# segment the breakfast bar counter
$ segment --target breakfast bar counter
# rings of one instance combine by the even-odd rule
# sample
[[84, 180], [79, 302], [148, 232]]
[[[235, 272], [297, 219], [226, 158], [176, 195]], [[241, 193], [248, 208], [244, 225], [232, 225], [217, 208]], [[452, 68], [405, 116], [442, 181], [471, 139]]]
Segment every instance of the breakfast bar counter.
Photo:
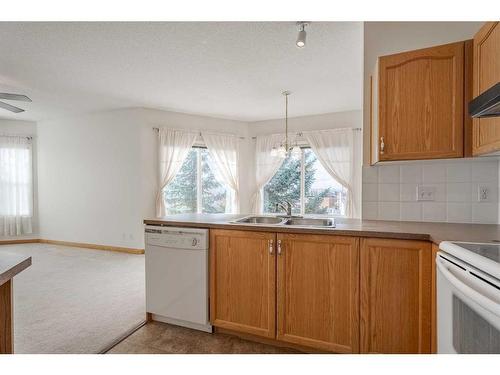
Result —
[[144, 225], [155, 225], [202, 228], [231, 229], [288, 233], [326, 234], [365, 237], [432, 241], [437, 244], [444, 240], [455, 241], [480, 242], [500, 242], [500, 225], [488, 224], [412, 222], [367, 220], [335, 218], [335, 228], [309, 227], [265, 224], [251, 224], [233, 223], [233, 221], [250, 215], [248, 214], [178, 214], [158, 218], [144, 219]]
[[13, 310], [13, 277], [15, 276], [30, 266], [32, 262], [31, 257], [1, 251], [0, 254], [0, 354], [13, 354], [13, 318], [12, 314]]

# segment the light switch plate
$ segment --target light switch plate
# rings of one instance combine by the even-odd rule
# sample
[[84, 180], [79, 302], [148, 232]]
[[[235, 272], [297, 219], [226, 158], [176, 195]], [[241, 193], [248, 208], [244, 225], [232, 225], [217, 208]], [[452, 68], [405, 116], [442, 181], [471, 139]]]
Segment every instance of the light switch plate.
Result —
[[418, 185], [416, 195], [417, 193], [417, 201], [434, 201], [435, 199], [436, 191], [436, 187], [432, 186]]

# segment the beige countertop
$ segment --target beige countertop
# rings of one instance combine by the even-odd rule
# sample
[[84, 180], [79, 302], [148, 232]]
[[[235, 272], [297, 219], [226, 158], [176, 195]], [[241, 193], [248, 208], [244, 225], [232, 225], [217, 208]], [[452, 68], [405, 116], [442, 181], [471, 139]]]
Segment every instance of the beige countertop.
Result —
[[31, 265], [32, 261], [31, 257], [3, 251], [0, 251], [0, 285], [2, 285], [27, 268]]
[[445, 240], [458, 241], [485, 242], [500, 241], [500, 225], [492, 224], [466, 224], [444, 223], [416, 222], [379, 221], [336, 218], [336, 228], [313, 228], [255, 224], [234, 224], [228, 222], [249, 215], [241, 214], [237, 215], [225, 214], [179, 214], [159, 218], [145, 219], [143, 224], [154, 225], [205, 228], [231, 229], [297, 233], [344, 235], [363, 237], [372, 237], [402, 239], [425, 240], [437, 243]]

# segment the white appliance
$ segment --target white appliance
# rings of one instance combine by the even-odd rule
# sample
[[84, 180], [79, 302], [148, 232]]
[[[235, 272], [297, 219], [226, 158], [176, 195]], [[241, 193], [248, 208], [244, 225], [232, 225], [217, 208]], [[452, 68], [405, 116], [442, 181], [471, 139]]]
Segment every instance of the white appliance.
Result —
[[146, 290], [146, 311], [152, 314], [152, 319], [172, 324], [183, 326], [208, 332], [212, 332], [212, 327], [209, 322], [208, 254], [208, 230], [187, 228], [152, 226], [145, 226]]
[[466, 243], [445, 241], [440, 244], [436, 259], [437, 269], [437, 317], [438, 353], [495, 353], [500, 354], [500, 244], [490, 243]]

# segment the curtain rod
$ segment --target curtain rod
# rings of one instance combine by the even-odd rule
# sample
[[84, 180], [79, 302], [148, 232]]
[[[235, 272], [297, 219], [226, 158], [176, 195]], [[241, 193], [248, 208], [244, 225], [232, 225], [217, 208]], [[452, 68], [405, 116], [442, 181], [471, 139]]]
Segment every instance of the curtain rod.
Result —
[[32, 140], [33, 138], [33, 136], [28, 135], [24, 135], [8, 134], [0, 134], [0, 137], [4, 137], [21, 138], [25, 138], [29, 140]]
[[[294, 136], [301, 137], [303, 136], [303, 132], [298, 132], [294, 134], [296, 135]], [[355, 131], [362, 131], [362, 128], [348, 128], [346, 129], [351, 129]], [[337, 130], [334, 128], [332, 129], [318, 129], [318, 131], [327, 130]], [[255, 139], [258, 137], [256, 136], [252, 136], [251, 139]], [[345, 129], [347, 128], [342, 128]], [[340, 129], [339, 127], [338, 129]], [[265, 136], [264, 134], [263, 136]]]
[[[214, 134], [229, 135], [237, 137], [240, 139], [247, 139], [244, 137], [238, 136], [231, 134], [213, 133], [208, 132], [210, 133], [208, 134]], [[151, 128], [155, 131], [159, 132], [159, 128], [157, 127], [156, 127]], [[202, 136], [202, 132], [198, 130], [194, 130], [197, 132], [198, 132], [199, 136]], [[173, 130], [178, 130], [185, 131], [185, 129], [175, 129]]]

